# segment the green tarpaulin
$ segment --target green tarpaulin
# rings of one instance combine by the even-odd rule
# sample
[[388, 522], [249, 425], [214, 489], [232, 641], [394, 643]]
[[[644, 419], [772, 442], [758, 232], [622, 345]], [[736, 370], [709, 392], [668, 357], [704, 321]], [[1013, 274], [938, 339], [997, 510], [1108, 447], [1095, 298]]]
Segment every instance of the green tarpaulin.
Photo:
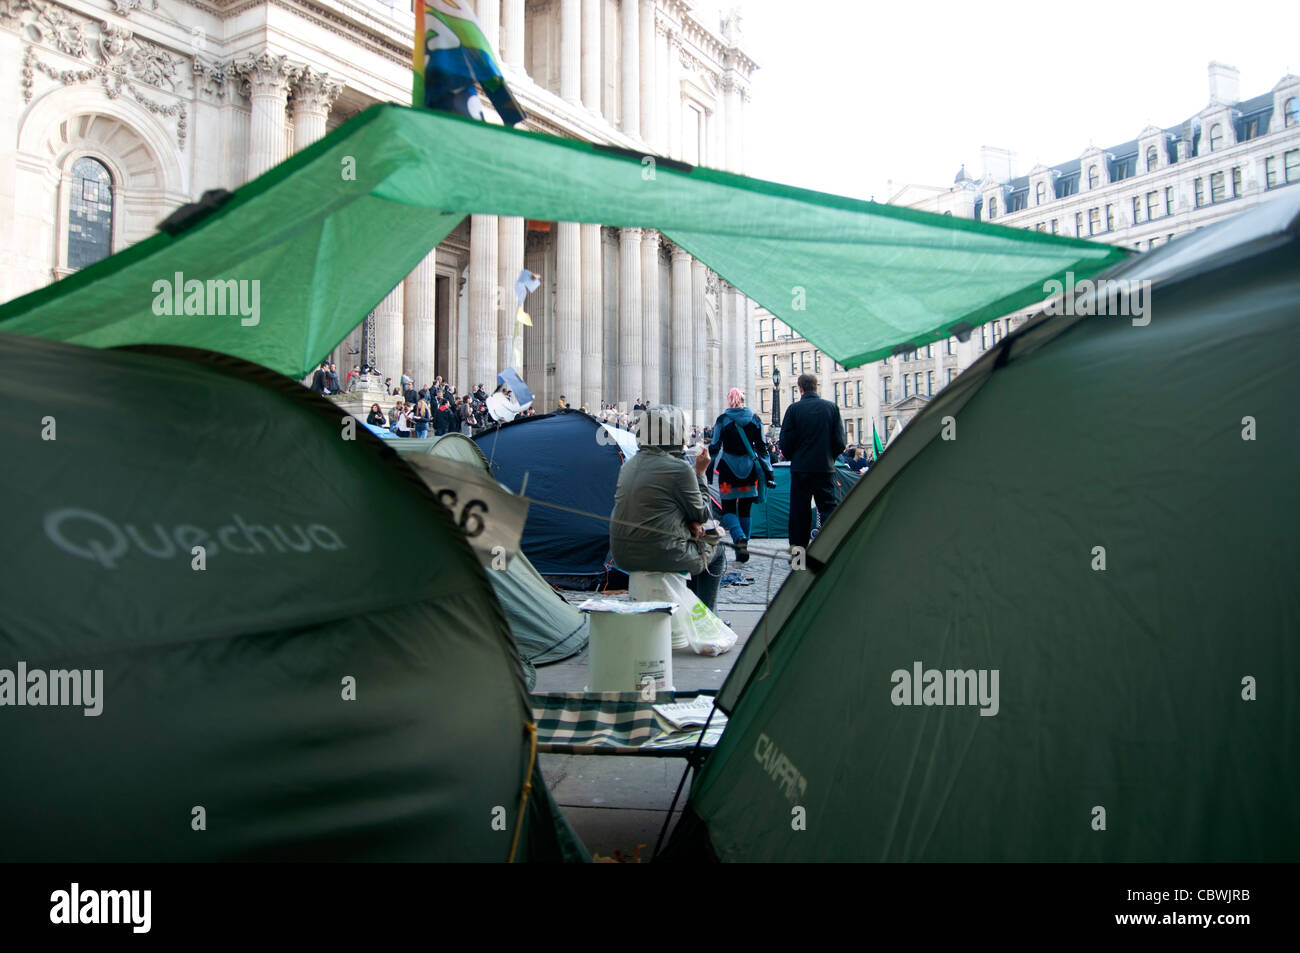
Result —
[[749, 861], [1295, 861], [1300, 850], [1300, 596], [1296, 514], [1300, 512], [1300, 190], [1180, 240], [1118, 270], [1117, 280], [1153, 282], [1143, 327], [1123, 316], [1041, 318], [1012, 334], [933, 399], [865, 475], [808, 549], [808, 570], [793, 572], [745, 645], [721, 690], [718, 705], [732, 716], [720, 744], [698, 774], [672, 852]]
[[1043, 283], [1071, 271], [1080, 280], [1126, 255], [1123, 250], [1083, 240], [992, 225], [822, 194], [702, 168], [685, 169], [574, 140], [493, 126], [446, 114], [382, 104], [371, 108], [237, 191], [227, 204], [175, 236], [161, 233], [58, 282], [0, 307], [0, 329], [99, 347], [145, 343], [186, 345], [222, 351], [299, 378], [344, 337], [469, 213], [656, 228], [845, 366], [853, 366], [887, 355], [895, 346], [931, 342], [1044, 298]]

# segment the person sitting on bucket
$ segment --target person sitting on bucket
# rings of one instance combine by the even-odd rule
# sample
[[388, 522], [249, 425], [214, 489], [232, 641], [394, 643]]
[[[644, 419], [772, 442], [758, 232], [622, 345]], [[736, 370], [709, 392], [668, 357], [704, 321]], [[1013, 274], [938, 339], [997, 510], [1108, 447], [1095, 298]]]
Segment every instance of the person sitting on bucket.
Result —
[[710, 517], [703, 475], [711, 460], [707, 448], [702, 446], [693, 466], [682, 456], [687, 433], [684, 411], [669, 405], [659, 405], [643, 413], [637, 420], [638, 452], [622, 465], [616, 487], [610, 532], [612, 553], [617, 567], [626, 572], [691, 573], [690, 588], [712, 613], [715, 609], [720, 580], [726, 563], [725, 549], [696, 541], [704, 535], [703, 525]]

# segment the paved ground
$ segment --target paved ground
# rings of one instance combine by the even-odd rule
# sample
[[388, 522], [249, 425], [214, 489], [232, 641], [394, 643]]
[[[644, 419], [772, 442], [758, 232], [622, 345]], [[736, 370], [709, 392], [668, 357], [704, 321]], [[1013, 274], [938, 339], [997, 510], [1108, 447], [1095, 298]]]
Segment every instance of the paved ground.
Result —
[[[593, 854], [609, 857], [616, 851], [630, 860], [640, 846], [641, 861], [648, 860], [686, 767], [683, 759], [551, 755], [542, 754], [540, 760], [545, 781], [573, 827]], [[673, 653], [673, 683], [679, 692], [719, 689], [753, 628], [789, 571], [785, 540], [756, 540], [751, 543], [752, 558], [747, 564], [730, 566], [755, 580], [752, 585], [722, 589], [719, 594], [718, 613], [738, 634], [738, 644], [726, 655], [715, 657], [696, 656], [688, 649]], [[585, 651], [571, 659], [538, 669], [536, 691], [582, 691], [587, 684], [588, 659]], [[588, 597], [587, 593], [566, 592], [565, 597], [577, 603]], [[673, 815], [674, 824], [685, 796], [685, 790]]]

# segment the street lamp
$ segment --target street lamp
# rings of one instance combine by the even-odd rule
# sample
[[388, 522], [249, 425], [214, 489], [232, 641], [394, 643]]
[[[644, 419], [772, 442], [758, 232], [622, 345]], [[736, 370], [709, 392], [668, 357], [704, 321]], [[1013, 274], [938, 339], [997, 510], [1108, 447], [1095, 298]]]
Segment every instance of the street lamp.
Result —
[[781, 375], [779, 369], [774, 366], [772, 374], [773, 388], [773, 404], [771, 424], [775, 428], [779, 427], [781, 422], [780, 413], [780, 389]]

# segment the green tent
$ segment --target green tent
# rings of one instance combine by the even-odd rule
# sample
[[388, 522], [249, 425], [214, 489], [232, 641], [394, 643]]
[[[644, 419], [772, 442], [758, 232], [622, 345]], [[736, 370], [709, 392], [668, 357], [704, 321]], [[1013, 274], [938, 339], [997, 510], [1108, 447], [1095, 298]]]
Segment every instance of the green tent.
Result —
[[552, 859], [583, 854], [554, 808], [531, 755], [529, 699], [509, 629], [485, 573], [445, 509], [398, 456], [362, 427], [348, 440], [337, 407], [285, 377], [226, 356], [176, 349], [101, 350], [1, 333], [1, 490], [9, 556], [0, 579], [0, 760], [8, 767], [0, 791], [0, 861], [346, 860], [505, 860], [511, 853], [530, 764], [533, 784], [516, 859]]
[[634, 154], [590, 143], [490, 125], [443, 113], [380, 104], [372, 107], [238, 190], [216, 209], [185, 210], [164, 232], [0, 308], [0, 329], [99, 347], [143, 343], [193, 346], [231, 354], [300, 378], [326, 354], [470, 213], [656, 228], [842, 364], [855, 367], [905, 345], [926, 345], [1045, 298], [1044, 282], [1070, 272], [1083, 278], [1126, 256], [1121, 249], [1081, 240], [838, 197]]
[[[561, 661], [581, 651], [588, 642], [589, 618], [566, 601], [546, 582], [522, 551], [509, 557], [506, 570], [488, 572], [488, 577], [504, 611], [524, 667], [529, 691], [535, 686], [536, 666]], [[448, 434], [434, 438], [396, 440], [389, 444], [401, 455], [427, 453], [468, 464], [490, 475], [487, 461], [476, 442], [460, 434]]]
[[674, 833], [673, 855], [711, 854], [724, 860], [1295, 861], [1300, 850], [1300, 668], [1296, 659], [1300, 424], [1300, 189], [1168, 245], [1115, 271], [1111, 278], [1153, 282], [1144, 316], [1041, 316], [1007, 338], [932, 400], [859, 483], [808, 550], [809, 570], [792, 573], [737, 659], [718, 699], [731, 721], [694, 783], [687, 817]]
[[[789, 510], [790, 468], [788, 463], [774, 464], [773, 471], [776, 488], [764, 488], [764, 497], [753, 505], [751, 512], [751, 538], [786, 538], [789, 528]], [[837, 501], [842, 501], [861, 476], [843, 464], [837, 464], [834, 483]], [[817, 526], [816, 508], [809, 506], [813, 513], [813, 527]]]

